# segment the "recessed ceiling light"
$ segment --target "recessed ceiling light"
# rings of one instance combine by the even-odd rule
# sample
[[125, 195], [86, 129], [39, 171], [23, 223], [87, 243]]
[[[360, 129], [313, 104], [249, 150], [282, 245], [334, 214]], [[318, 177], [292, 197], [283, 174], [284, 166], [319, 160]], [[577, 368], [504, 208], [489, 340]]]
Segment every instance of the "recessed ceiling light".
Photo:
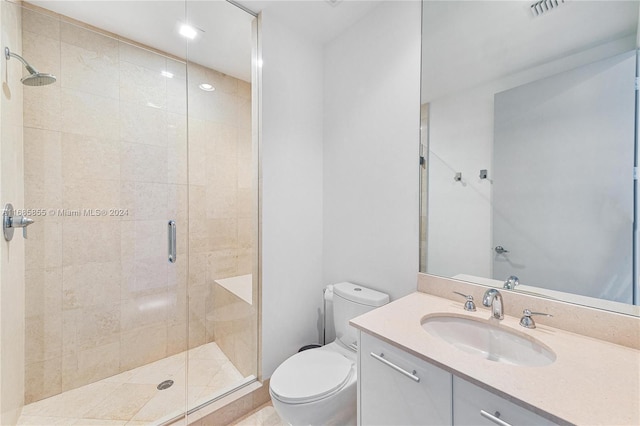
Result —
[[196, 29], [193, 27], [187, 24], [182, 24], [180, 27], [179, 32], [181, 35], [187, 38], [192, 40], [196, 37], [197, 33]]
[[210, 92], [215, 90], [215, 89], [211, 84], [207, 83], [201, 83], [199, 86], [200, 89], [205, 91], [209, 91]]
[[174, 76], [174, 74], [168, 71], [164, 70], [162, 72], [161, 70], [161, 75], [167, 78], [173, 78]]

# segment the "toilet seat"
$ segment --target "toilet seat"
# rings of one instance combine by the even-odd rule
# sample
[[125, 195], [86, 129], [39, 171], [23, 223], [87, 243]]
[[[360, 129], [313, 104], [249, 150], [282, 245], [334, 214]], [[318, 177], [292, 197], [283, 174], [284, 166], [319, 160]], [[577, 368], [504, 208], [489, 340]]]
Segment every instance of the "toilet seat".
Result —
[[295, 354], [280, 365], [273, 374], [270, 381], [270, 389], [273, 396], [284, 403], [299, 404], [313, 402], [324, 398], [338, 391], [348, 383], [355, 373], [355, 363], [339, 353], [321, 349], [312, 349]]

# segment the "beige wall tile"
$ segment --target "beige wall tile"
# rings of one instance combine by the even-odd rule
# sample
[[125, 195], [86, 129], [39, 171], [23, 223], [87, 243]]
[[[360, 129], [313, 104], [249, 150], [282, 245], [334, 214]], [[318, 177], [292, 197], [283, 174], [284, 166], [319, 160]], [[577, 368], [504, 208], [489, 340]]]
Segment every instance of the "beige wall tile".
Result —
[[238, 102], [237, 115], [238, 113], [237, 120], [238, 127], [242, 126], [246, 130], [251, 131], [252, 113], [252, 106], [251, 99], [239, 99]]
[[[30, 260], [25, 263], [25, 270], [43, 270], [46, 268], [54, 268], [62, 266], [62, 223], [50, 221], [45, 218], [36, 218], [37, 221], [28, 228], [28, 238], [25, 242], [25, 257]], [[27, 202], [26, 206], [30, 208], [31, 204]]]
[[[169, 185], [168, 189], [169, 193], [168, 198], [168, 217], [177, 222], [184, 222], [185, 226], [188, 219], [188, 196], [189, 189], [187, 185]], [[180, 233], [182, 236], [186, 236], [186, 227], [180, 227]], [[177, 250], [180, 251], [180, 246]]]
[[237, 254], [237, 262], [236, 266], [237, 270], [237, 275], [244, 275], [248, 274], [253, 273], [254, 261], [254, 251], [250, 248], [246, 248], [244, 249], [238, 249]]
[[106, 303], [104, 304], [87, 306], [74, 310], [76, 314], [76, 350], [83, 350], [97, 347], [116, 342], [119, 340], [121, 329], [120, 313], [121, 309], [119, 303]]
[[252, 149], [252, 141], [251, 130], [239, 128], [238, 133], [237, 151], [238, 183], [238, 188], [252, 188], [253, 174], [254, 165]]
[[209, 68], [205, 68], [205, 77], [206, 81], [213, 85], [216, 89], [217, 92], [225, 93], [228, 94], [237, 95], [238, 93], [239, 80], [233, 77], [220, 72]]
[[247, 99], [251, 98], [251, 83], [243, 81], [244, 80], [238, 80], [238, 95], [242, 98]]
[[168, 120], [166, 111], [156, 107], [121, 101], [120, 104], [120, 138], [125, 141], [166, 147], [168, 142]]
[[[59, 132], [24, 127], [24, 153], [25, 207], [35, 209], [56, 209], [62, 207], [62, 181], [61, 136]], [[55, 215], [48, 215], [39, 219], [38, 222], [45, 221], [58, 221]]]
[[180, 77], [180, 73], [184, 73], [184, 65], [182, 65], [182, 70], [179, 65], [170, 66], [171, 63], [178, 64], [174, 61], [168, 60], [167, 65], [168, 71], [174, 73], [174, 78], [166, 80], [167, 92], [167, 111], [185, 116], [187, 113], [187, 85], [183, 77]]
[[152, 69], [144, 66], [129, 62], [120, 61], [120, 100], [147, 106], [152, 106], [158, 108], [166, 109], [167, 103], [166, 82], [167, 78], [160, 73], [164, 68], [164, 58], [154, 55], [160, 59], [163, 65], [157, 67]]
[[224, 250], [215, 250], [209, 253], [208, 260], [208, 267], [207, 271], [208, 277], [207, 281], [210, 282], [216, 279], [232, 277], [238, 275], [237, 270], [237, 249], [226, 249]]
[[211, 185], [207, 187], [206, 201], [207, 203], [207, 213], [206, 211], [207, 218], [216, 219], [236, 218], [238, 214], [238, 193], [237, 189], [217, 190]]
[[129, 182], [123, 181], [121, 184], [121, 204], [122, 208], [127, 209], [129, 213], [127, 220], [143, 219], [147, 220], [154, 219], [161, 219], [166, 220], [168, 211], [168, 184], [140, 182]]
[[25, 32], [31, 32], [58, 40], [60, 37], [60, 23], [58, 19], [50, 16], [27, 9], [22, 9], [23, 40], [26, 36]]
[[122, 277], [121, 300], [126, 300], [156, 293], [166, 290], [168, 283], [167, 268], [168, 262], [166, 256], [135, 260], [127, 259], [121, 260], [122, 268]]
[[105, 97], [66, 88], [61, 88], [61, 128], [68, 132], [82, 135], [98, 137], [111, 140], [119, 138], [118, 125], [119, 110], [120, 106], [117, 100]]
[[151, 259], [156, 259], [166, 257], [167, 251], [167, 220], [135, 220], [135, 235], [134, 233], [135, 242], [134, 259], [138, 260]]
[[163, 56], [157, 53], [151, 51], [131, 44], [125, 41], [119, 41], [119, 53], [120, 63], [125, 62], [146, 68], [147, 69], [156, 71], [159, 75], [161, 71], [166, 70], [166, 63], [167, 59]]
[[155, 361], [162, 358], [166, 357], [167, 330], [166, 326], [150, 326], [122, 333], [121, 338], [121, 350], [120, 361], [122, 370], [126, 370]]
[[108, 210], [120, 207], [120, 180], [89, 179], [84, 179], [78, 180], [69, 178], [64, 180], [63, 187], [63, 199], [65, 209], [75, 210], [79, 211], [79, 216], [66, 216], [62, 219], [72, 225], [79, 221], [90, 221], [92, 224], [98, 220], [115, 222], [121, 218], [108, 216], [99, 218], [91, 215], [96, 211], [104, 209]]
[[129, 143], [125, 142], [123, 145], [121, 161], [122, 179], [139, 182], [168, 183], [168, 163], [167, 146], [161, 146], [149, 145], [138, 143]]
[[25, 127], [53, 130], [61, 130], [64, 126], [61, 117], [62, 109], [62, 91], [59, 85], [53, 85], [37, 87], [25, 87], [24, 92], [24, 102], [28, 107], [24, 109], [23, 117]]
[[106, 97], [117, 100], [119, 87], [118, 60], [117, 49], [112, 48], [106, 49], [102, 46], [81, 47], [76, 45], [63, 42], [60, 47], [61, 69], [59, 82], [63, 89], [71, 89]]
[[171, 183], [188, 184], [187, 160], [188, 156], [187, 129], [187, 121], [184, 115], [169, 113], [167, 114], [168, 126], [168, 140], [167, 151], [168, 159], [167, 163], [168, 171], [168, 181]]
[[238, 176], [237, 162], [235, 157], [231, 158], [227, 158], [219, 156], [215, 156], [212, 158], [208, 159], [206, 173], [206, 181], [212, 183], [217, 190], [230, 190], [237, 189], [237, 174]]
[[70, 44], [90, 50], [94, 51], [97, 55], [104, 56], [109, 56], [115, 63], [118, 59], [118, 41], [110, 37], [82, 27], [66, 22], [60, 22], [61, 37], [61, 41]]
[[225, 249], [238, 248], [237, 219], [235, 218], [229, 218], [227, 219], [211, 219], [207, 220], [208, 228], [208, 234], [211, 250], [215, 251]]
[[62, 353], [62, 320], [61, 311], [58, 311], [25, 318], [25, 363], [30, 364], [61, 357]]
[[[39, 71], [52, 74], [59, 78], [61, 75], [61, 45], [59, 39], [50, 37], [45, 35], [34, 32], [24, 31], [23, 36], [22, 52], [17, 51], [14, 53], [23, 54], [25, 58], [35, 58], [30, 60], [33, 67]], [[52, 27], [57, 25], [58, 21], [52, 21]]]
[[47, 315], [60, 315], [62, 308], [62, 286], [63, 278], [62, 267], [57, 268], [43, 269], [27, 269], [25, 273], [25, 300], [29, 302], [25, 306], [25, 314], [27, 318], [31, 317]]
[[183, 323], [173, 325], [169, 325], [167, 329], [167, 355], [173, 355], [184, 351], [188, 349], [188, 324], [186, 318]]
[[206, 285], [207, 257], [207, 253], [192, 253], [188, 260], [188, 292], [191, 297], [194, 293], [195, 289], [199, 289]]
[[190, 117], [188, 122], [189, 130], [188, 157], [188, 175], [190, 185], [198, 185], [203, 186], [207, 185], [207, 169], [210, 165], [206, 156], [206, 146], [211, 142], [211, 136], [208, 132], [208, 126], [206, 122]]
[[63, 275], [64, 281], [62, 285], [63, 292], [62, 295], [63, 309], [67, 310], [106, 303], [119, 302], [120, 298], [121, 278], [121, 265], [119, 261], [111, 262], [95, 262], [66, 266], [63, 270]]
[[238, 199], [237, 218], [251, 218], [253, 214], [254, 197], [255, 195], [252, 189], [248, 188], [242, 188], [238, 190]]
[[152, 294], [121, 301], [121, 331], [126, 332], [149, 326], [162, 327], [166, 327], [167, 317], [171, 303], [170, 296], [166, 290]]
[[97, 179], [116, 180], [120, 179], [120, 173], [121, 169], [120, 160], [121, 143], [116, 140], [107, 140], [94, 137], [66, 133], [62, 133], [62, 163], [64, 166], [62, 173], [65, 179]]
[[79, 387], [105, 378], [119, 373], [120, 355], [120, 342], [117, 341], [109, 344], [88, 349], [63, 357], [62, 362], [62, 390], [65, 391]]
[[238, 220], [238, 248], [251, 248], [252, 244], [253, 234], [253, 220], [249, 218], [242, 218]]
[[68, 221], [63, 224], [63, 266], [83, 264], [91, 262], [101, 262], [118, 261], [120, 257], [120, 224], [116, 221], [109, 221], [88, 220], [84, 221]]
[[61, 357], [31, 364], [27, 364], [25, 374], [25, 404], [40, 400], [56, 394], [60, 393], [62, 389], [61, 377]]

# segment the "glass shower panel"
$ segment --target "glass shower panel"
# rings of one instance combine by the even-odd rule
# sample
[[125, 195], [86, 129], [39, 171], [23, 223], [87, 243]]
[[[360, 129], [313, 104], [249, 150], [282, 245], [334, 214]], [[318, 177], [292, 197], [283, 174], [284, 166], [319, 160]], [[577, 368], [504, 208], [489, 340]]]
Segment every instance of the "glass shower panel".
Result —
[[258, 341], [257, 328], [258, 299], [257, 226], [257, 140], [253, 134], [255, 118], [252, 109], [254, 99], [253, 56], [256, 51], [256, 17], [228, 2], [187, 1], [187, 22], [195, 31], [195, 37], [188, 44], [189, 184], [189, 347], [196, 351], [188, 360], [189, 401], [198, 407], [234, 388], [257, 378]]
[[[187, 116], [185, 42], [178, 40], [183, 49], [169, 53], [126, 34], [117, 33], [117, 27], [99, 27], [95, 17], [153, 17], [159, 7], [155, 2], [90, 2], [70, 7], [68, 2], [49, 2], [49, 6], [57, 13], [27, 5], [22, 9], [21, 38], [10, 48], [28, 59], [39, 70], [56, 75], [56, 83], [41, 87], [23, 87], [24, 205], [36, 222], [29, 227], [29, 239], [25, 241], [25, 280], [24, 422], [36, 417], [53, 417], [64, 423], [109, 420], [151, 422], [180, 415], [186, 409], [187, 291], [188, 259], [186, 232], [188, 225]], [[174, 31], [175, 22], [184, 21], [184, 2], [162, 2], [162, 12], [174, 11], [169, 31]], [[171, 219], [177, 225], [176, 262], [168, 262], [168, 223]], [[6, 84], [17, 90], [21, 75], [8, 75]], [[88, 21], [78, 21], [84, 11]]]

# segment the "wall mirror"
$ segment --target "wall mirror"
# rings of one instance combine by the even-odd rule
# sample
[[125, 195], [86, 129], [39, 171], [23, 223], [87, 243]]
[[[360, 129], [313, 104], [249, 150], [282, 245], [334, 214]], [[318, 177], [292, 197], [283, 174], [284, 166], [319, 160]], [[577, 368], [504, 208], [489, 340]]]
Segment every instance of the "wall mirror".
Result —
[[515, 1], [423, 1], [422, 34], [420, 271], [502, 288], [511, 275], [519, 279], [514, 291], [524, 291], [599, 308], [637, 315], [639, 301], [637, 231], [633, 231], [638, 218], [637, 169], [637, 93], [635, 87], [638, 64], [638, 1], [576, 1], [548, 0], [535, 3]]

